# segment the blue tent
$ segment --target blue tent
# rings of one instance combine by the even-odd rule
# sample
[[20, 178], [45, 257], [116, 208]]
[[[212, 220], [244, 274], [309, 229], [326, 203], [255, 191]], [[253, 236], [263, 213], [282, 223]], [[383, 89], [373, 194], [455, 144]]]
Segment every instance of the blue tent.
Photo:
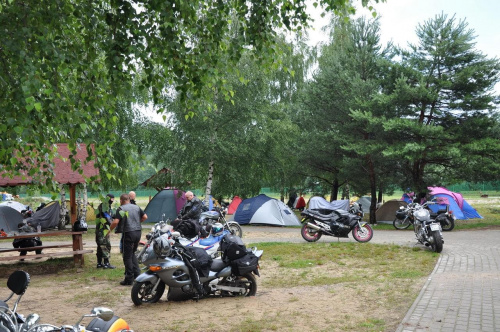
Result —
[[271, 198], [263, 194], [262, 194], [255, 197], [243, 200], [239, 205], [234, 215], [234, 220], [242, 225], [249, 224], [262, 224], [282, 226], [301, 226], [300, 222], [295, 214], [291, 210], [291, 209], [282, 202], [276, 199]]
[[161, 220], [168, 220], [166, 219], [174, 220], [186, 201], [185, 197], [184, 192], [176, 189], [163, 189], [156, 194], [146, 207], [144, 211], [147, 214], [148, 218], [145, 222], [155, 223]]
[[446, 209], [446, 205], [449, 205], [449, 209], [454, 212], [453, 213], [457, 219], [462, 219], [483, 218], [463, 197], [461, 194], [452, 192], [445, 188], [439, 187], [428, 187], [433, 198], [435, 198], [438, 204], [430, 205], [428, 206], [432, 211], [436, 212], [441, 209]]

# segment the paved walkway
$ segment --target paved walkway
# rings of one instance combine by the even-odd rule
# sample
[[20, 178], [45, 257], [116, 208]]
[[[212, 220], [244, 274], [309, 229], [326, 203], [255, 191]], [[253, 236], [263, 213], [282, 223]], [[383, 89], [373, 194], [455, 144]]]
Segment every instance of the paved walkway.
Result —
[[445, 243], [443, 251], [434, 270], [428, 279], [416, 300], [404, 318], [397, 330], [398, 332], [421, 331], [500, 331], [500, 230], [480, 230], [476, 231], [444, 232]]

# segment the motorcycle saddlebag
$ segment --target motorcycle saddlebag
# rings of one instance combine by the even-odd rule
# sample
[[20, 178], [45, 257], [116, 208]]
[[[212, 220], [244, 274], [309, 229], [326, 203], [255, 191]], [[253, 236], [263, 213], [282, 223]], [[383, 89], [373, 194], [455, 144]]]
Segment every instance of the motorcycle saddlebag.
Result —
[[259, 259], [257, 256], [250, 252], [244, 256], [235, 260], [231, 261], [232, 272], [233, 271], [235, 275], [239, 275], [241, 276], [248, 273], [252, 272], [256, 270], [258, 265]]
[[222, 259], [228, 259], [231, 261], [235, 260], [244, 256], [247, 254], [246, 247], [241, 239], [237, 236], [230, 234], [226, 234], [220, 242], [220, 249], [222, 252]]
[[193, 265], [197, 270], [200, 276], [207, 277], [208, 277], [212, 263], [212, 258], [208, 254], [203, 248], [193, 247], [188, 247], [189, 250], [195, 258], [195, 260], [190, 262], [193, 264]]

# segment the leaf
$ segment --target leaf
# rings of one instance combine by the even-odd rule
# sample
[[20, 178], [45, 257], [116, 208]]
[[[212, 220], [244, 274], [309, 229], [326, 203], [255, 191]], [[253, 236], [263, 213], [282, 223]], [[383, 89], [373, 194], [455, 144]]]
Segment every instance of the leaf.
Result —
[[87, 131], [88, 125], [84, 123], [83, 123], [81, 123], [80, 126], [81, 129], [85, 131], [86, 129]]
[[41, 103], [37, 102], [39, 103], [35, 103], [34, 106], [37, 111], [40, 111], [42, 108]]

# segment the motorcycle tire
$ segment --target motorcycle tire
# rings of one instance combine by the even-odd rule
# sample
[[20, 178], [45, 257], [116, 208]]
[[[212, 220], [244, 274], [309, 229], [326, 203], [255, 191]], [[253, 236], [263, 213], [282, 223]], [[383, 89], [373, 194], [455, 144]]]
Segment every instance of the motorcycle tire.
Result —
[[134, 282], [131, 292], [131, 297], [134, 304], [138, 306], [144, 303], [155, 303], [159, 301], [163, 294], [165, 290], [165, 284], [162, 282], [159, 283], [155, 293], [151, 293], [154, 286], [154, 284], [148, 281], [146, 282]]
[[238, 236], [238, 237], [242, 238], [243, 236], [243, 234], [241, 226], [236, 222], [228, 222], [227, 225], [228, 229], [232, 235]]
[[357, 224], [352, 230], [352, 234], [354, 239], [359, 242], [364, 243], [368, 242], [372, 239], [373, 235], [373, 230], [371, 226], [367, 224], [365, 224], [365, 225], [361, 227]]
[[439, 253], [442, 251], [443, 247], [443, 242], [441, 234], [438, 230], [430, 232], [432, 237], [433, 237], [433, 241], [431, 243], [431, 247], [434, 252]]
[[448, 218], [448, 220], [446, 221], [441, 222], [441, 225], [442, 231], [449, 231], [453, 230], [455, 226], [455, 222], [453, 218]]
[[232, 276], [228, 278], [224, 278], [219, 284], [229, 286], [238, 287], [242, 287], [242, 284], [245, 284], [246, 292], [243, 294], [230, 292], [228, 291], [223, 291], [222, 294], [224, 296], [255, 296], [257, 291], [257, 284], [255, 276], [251, 273], [247, 273], [240, 276]]
[[314, 242], [318, 241], [321, 237], [322, 235], [321, 231], [310, 228], [307, 224], [307, 222], [302, 226], [301, 233], [301, 234], [304, 240], [305, 240], [308, 242]]
[[411, 224], [408, 218], [406, 218], [403, 220], [401, 220], [397, 218], [395, 218], [393, 222], [393, 225], [395, 228], [400, 230], [407, 229], [410, 225]]

